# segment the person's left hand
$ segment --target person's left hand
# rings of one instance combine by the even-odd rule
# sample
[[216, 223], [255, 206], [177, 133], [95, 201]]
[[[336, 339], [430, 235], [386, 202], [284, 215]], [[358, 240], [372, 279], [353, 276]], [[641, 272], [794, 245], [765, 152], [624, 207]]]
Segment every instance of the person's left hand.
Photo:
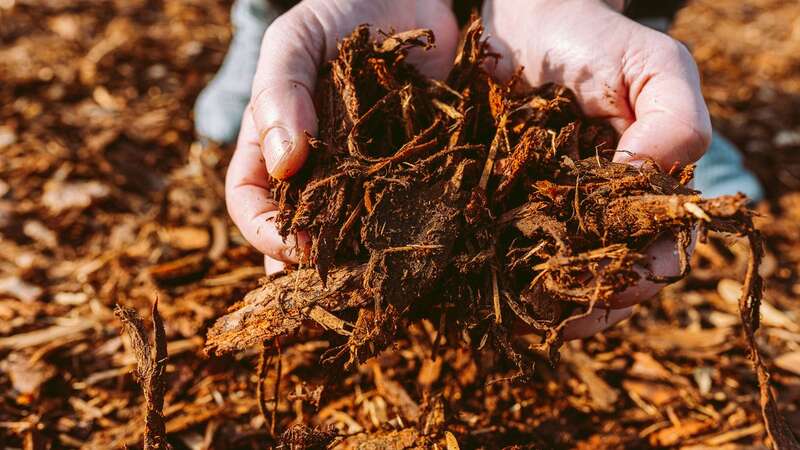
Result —
[[284, 240], [278, 232], [275, 222], [277, 206], [270, 193], [270, 179], [287, 179], [297, 172], [304, 163], [309, 150], [306, 133], [317, 133], [317, 117], [313, 100], [313, 93], [321, 65], [336, 55], [338, 40], [348, 35], [360, 24], [369, 23], [375, 31], [404, 31], [421, 28], [433, 29], [437, 46], [428, 52], [416, 49], [409, 54], [409, 61], [429, 77], [444, 78], [452, 65], [458, 39], [457, 23], [451, 9], [450, 0], [304, 0], [273, 22], [264, 35], [257, 71], [253, 82], [251, 102], [245, 111], [236, 149], [226, 175], [226, 198], [229, 214], [247, 241], [265, 255], [265, 268], [268, 273], [280, 272], [286, 262], [297, 263], [309, 242], [308, 236], [302, 233]]

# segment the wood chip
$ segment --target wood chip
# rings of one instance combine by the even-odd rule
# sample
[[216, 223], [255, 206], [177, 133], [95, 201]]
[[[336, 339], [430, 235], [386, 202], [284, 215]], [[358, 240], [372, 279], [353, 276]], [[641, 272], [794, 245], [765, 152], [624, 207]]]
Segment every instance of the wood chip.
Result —
[[38, 286], [29, 283], [16, 276], [0, 277], [0, 294], [10, 295], [24, 302], [29, 303], [36, 301], [43, 293], [43, 289]]
[[106, 185], [97, 181], [79, 182], [65, 182], [56, 181], [45, 184], [45, 189], [41, 201], [54, 215], [70, 209], [83, 209], [91, 205], [93, 201], [107, 197], [111, 192], [110, 188]]
[[13, 387], [18, 393], [31, 396], [37, 394], [41, 386], [50, 379], [57, 374], [55, 367], [42, 361], [31, 361], [30, 355], [15, 351], [10, 353], [4, 360], [0, 361], [0, 371], [4, 372], [10, 379]]
[[38, 330], [9, 336], [0, 339], [0, 349], [22, 349], [37, 346], [61, 339], [66, 339], [77, 334], [83, 333], [97, 326], [95, 322], [88, 320], [69, 320], [61, 324]]
[[619, 394], [616, 389], [612, 388], [603, 378], [599, 376], [593, 367], [593, 361], [585, 353], [572, 347], [562, 351], [562, 356], [565, 361], [569, 362], [572, 369], [587, 387], [591, 401], [592, 408], [597, 411], [612, 411], [619, 397]]
[[450, 431], [446, 431], [445, 434], [446, 443], [447, 447], [447, 450], [460, 450], [459, 444], [458, 443], [455, 437]]
[[785, 353], [776, 357], [773, 362], [777, 367], [781, 369], [795, 374], [800, 376], [800, 350], [795, 352]]
[[694, 419], [689, 419], [675, 425], [657, 431], [649, 436], [649, 442], [653, 445], [659, 447], [670, 447], [684, 442], [688, 439], [701, 433], [709, 429], [713, 426], [714, 422]]
[[183, 227], [175, 227], [165, 228], [161, 233], [163, 240], [166, 244], [181, 250], [198, 250], [208, 248], [210, 241], [210, 236], [207, 229], [196, 227], [185, 226]]

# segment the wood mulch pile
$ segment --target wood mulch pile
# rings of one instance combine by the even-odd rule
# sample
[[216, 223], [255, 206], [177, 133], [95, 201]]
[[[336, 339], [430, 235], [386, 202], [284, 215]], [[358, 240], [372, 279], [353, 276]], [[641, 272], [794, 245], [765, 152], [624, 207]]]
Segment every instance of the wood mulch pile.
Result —
[[[190, 107], [222, 59], [229, 37], [227, 1], [0, 1], [0, 444], [8, 448], [159, 448], [160, 426], [173, 449], [322, 447], [331, 441], [336, 448], [768, 448], [757, 383], [737, 309], [749, 258], [747, 239], [713, 234], [696, 248], [691, 275], [640, 307], [633, 318], [596, 338], [560, 345], [560, 363], [549, 365], [550, 351], [528, 354], [535, 368], [522, 379], [516, 353], [494, 350], [494, 342], [460, 346], [429, 310], [393, 330], [390, 348], [369, 359], [361, 357], [377, 350], [331, 339], [331, 332], [303, 324], [300, 331], [262, 346], [263, 334], [221, 356], [206, 356], [206, 337], [217, 319], [258, 287], [263, 274], [260, 256], [246, 244], [226, 216], [221, 185], [231, 148], [204, 148], [194, 141]], [[694, 2], [680, 14], [674, 32], [693, 46], [705, 80], [704, 86], [718, 128], [745, 150], [748, 164], [767, 182], [768, 197], [754, 218], [767, 248], [758, 271], [766, 281], [756, 342], [770, 373], [779, 409], [793, 430], [800, 430], [800, 5], [776, 0]], [[349, 246], [327, 248], [338, 258], [327, 267], [327, 284], [335, 283], [339, 263], [354, 255], [370, 270], [370, 251], [383, 244], [381, 259], [372, 269], [387, 269], [385, 242], [356, 250], [354, 235], [335, 231]], [[370, 170], [388, 156], [366, 146], [362, 166], [374, 184], [389, 183], [392, 165]], [[345, 343], [345, 359], [362, 362], [332, 377], [318, 363]], [[504, 254], [526, 254], [523, 239], [502, 239]], [[529, 285], [528, 274], [496, 274], [500, 284]], [[360, 196], [363, 212], [379, 212], [381, 198]], [[429, 117], [457, 117], [442, 93], [439, 111]], [[346, 226], [348, 217], [363, 213], [348, 211], [329, 223]], [[308, 277], [320, 275], [320, 245]], [[475, 154], [479, 186], [486, 155]], [[520, 184], [508, 188], [507, 199], [522, 198]], [[364, 313], [337, 316], [357, 326]], [[492, 287], [492, 264], [478, 288]], [[489, 322], [494, 323], [495, 299], [487, 298]], [[432, 129], [432, 121], [413, 125], [417, 132]], [[387, 297], [380, 310], [403, 304]], [[452, 173], [431, 175], [452, 183]]]

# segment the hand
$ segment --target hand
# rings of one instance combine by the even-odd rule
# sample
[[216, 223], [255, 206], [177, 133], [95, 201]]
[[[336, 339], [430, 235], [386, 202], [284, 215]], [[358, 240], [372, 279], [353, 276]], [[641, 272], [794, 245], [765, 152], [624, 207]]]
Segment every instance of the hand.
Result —
[[277, 207], [269, 192], [270, 178], [287, 179], [301, 168], [309, 152], [305, 132], [316, 134], [317, 118], [312, 98], [320, 66], [336, 55], [338, 40], [346, 36], [358, 25], [369, 22], [374, 29], [402, 31], [419, 28], [433, 29], [437, 46], [422, 57], [419, 50], [412, 51], [408, 59], [427, 75], [443, 79], [452, 65], [458, 39], [458, 27], [448, 0], [305, 0], [276, 20], [267, 30], [263, 39], [257, 72], [253, 84], [251, 102], [245, 112], [236, 148], [226, 176], [226, 201], [230, 215], [248, 242], [265, 255], [265, 267], [268, 273], [282, 270], [284, 262], [298, 262], [309, 243], [309, 237], [302, 234], [284, 241], [277, 231], [275, 219]]
[[[620, 14], [611, 4], [618, 6], [623, 2], [609, 0], [609, 4], [596, 0], [485, 0], [483, 14], [490, 46], [502, 56], [494, 69], [496, 77], [509, 78], [517, 67], [524, 66], [523, 78], [534, 87], [551, 81], [573, 89], [586, 115], [608, 120], [621, 135], [616, 162], [633, 162], [651, 159], [667, 170], [675, 164], [685, 165], [698, 159], [710, 143], [711, 127], [708, 112], [701, 92], [697, 68], [688, 50], [680, 43], [664, 34], [642, 26]], [[643, 279], [639, 284], [619, 294], [610, 304], [596, 310], [593, 315], [570, 324], [565, 331], [565, 338], [580, 338], [594, 334], [630, 316], [634, 305], [655, 295], [664, 286]], [[647, 253], [653, 274], [663, 276], [673, 276], [679, 273], [676, 243], [668, 238], [650, 246]], [[613, 309], [606, 314], [606, 307]]]

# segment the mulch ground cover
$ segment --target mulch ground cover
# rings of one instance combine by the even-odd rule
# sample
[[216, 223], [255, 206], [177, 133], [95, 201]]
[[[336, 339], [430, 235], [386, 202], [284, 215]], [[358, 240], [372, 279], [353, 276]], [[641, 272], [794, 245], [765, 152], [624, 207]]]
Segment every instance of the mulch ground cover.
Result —
[[[582, 117], [568, 90], [555, 86], [520, 89], [493, 81], [478, 68], [484, 54], [477, 23], [467, 31], [462, 55], [445, 84], [424, 79], [402, 61], [405, 50], [431, 42], [426, 33], [406, 33], [386, 39], [362, 27], [341, 44], [339, 57], [322, 72], [318, 98], [322, 121], [311, 160], [299, 178], [276, 185], [282, 231], [309, 230], [314, 246], [302, 267], [263, 280], [261, 261], [226, 218], [221, 185], [230, 149], [199, 145], [193, 133], [191, 105], [222, 59], [230, 35], [227, 3], [203, 0], [90, 2], [17, 0], [0, 4], [0, 384], [0, 443], [9, 448], [160, 448], [166, 440], [173, 448], [468, 448], [766, 448], [800, 429], [800, 316], [798, 270], [800, 188], [800, 62], [799, 5], [775, 0], [694, 2], [680, 14], [673, 34], [691, 44], [704, 76], [704, 89], [718, 129], [744, 149], [747, 164], [765, 181], [769, 197], [751, 214], [740, 197], [704, 200], [686, 186], [689, 170], [626, 167], [607, 162], [616, 137], [607, 127]], [[685, 246], [694, 227], [708, 237], [695, 248], [691, 272], [616, 328], [586, 341], [561, 342], [561, 324], [603, 305], [615, 291], [651, 274], [637, 266], [644, 246], [667, 229]], [[750, 344], [763, 356], [754, 372]], [[763, 382], [768, 369], [776, 403]]]

